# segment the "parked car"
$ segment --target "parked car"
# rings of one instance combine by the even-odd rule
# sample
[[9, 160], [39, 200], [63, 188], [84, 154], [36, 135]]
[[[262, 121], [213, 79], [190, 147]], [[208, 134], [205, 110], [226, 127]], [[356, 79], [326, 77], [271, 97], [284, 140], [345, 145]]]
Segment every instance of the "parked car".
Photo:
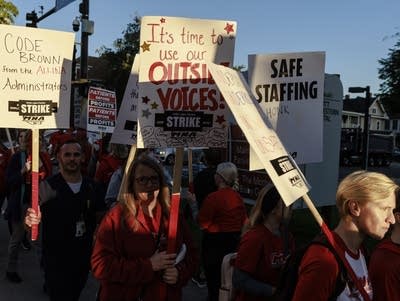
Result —
[[395, 147], [393, 150], [392, 156], [393, 158], [393, 160], [398, 161], [400, 161], [400, 148]]
[[162, 163], [166, 164], [167, 165], [173, 165], [175, 161], [175, 148], [169, 148], [155, 148], [153, 152], [154, 153], [154, 157]]
[[[166, 165], [174, 165], [175, 161], [175, 152], [176, 148], [170, 147], [166, 148], [157, 148], [153, 149], [154, 157], [162, 163]], [[192, 159], [193, 163], [201, 163], [203, 160], [203, 155], [204, 157], [203, 150], [206, 148], [200, 147], [189, 148], [192, 150]], [[188, 160], [188, 148], [184, 148], [184, 156], [183, 160], [184, 164], [187, 164]]]

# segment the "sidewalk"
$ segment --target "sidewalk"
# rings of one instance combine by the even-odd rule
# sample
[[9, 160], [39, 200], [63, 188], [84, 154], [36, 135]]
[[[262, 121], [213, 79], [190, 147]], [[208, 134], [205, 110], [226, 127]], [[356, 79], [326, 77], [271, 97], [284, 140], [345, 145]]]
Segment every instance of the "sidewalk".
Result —
[[[24, 301], [28, 300], [41, 301], [48, 301], [47, 295], [42, 291], [43, 279], [39, 267], [38, 255], [33, 247], [30, 251], [21, 250], [20, 257], [19, 273], [23, 280], [23, 282], [18, 284], [11, 283], [5, 278], [5, 274], [7, 262], [7, 249], [9, 236], [8, 232], [7, 223], [0, 214], [0, 300], [13, 301]], [[183, 301], [205, 301], [207, 296], [207, 289], [205, 288], [200, 289], [190, 281], [183, 291]], [[94, 301], [98, 285], [97, 281], [90, 276], [89, 279], [83, 292], [80, 299], [82, 301]]]

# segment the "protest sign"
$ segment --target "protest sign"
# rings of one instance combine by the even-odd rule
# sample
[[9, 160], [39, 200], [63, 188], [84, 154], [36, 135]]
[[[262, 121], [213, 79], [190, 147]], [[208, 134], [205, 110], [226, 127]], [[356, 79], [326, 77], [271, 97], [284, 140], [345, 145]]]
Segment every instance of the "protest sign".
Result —
[[132, 145], [136, 145], [137, 137], [137, 108], [139, 93], [138, 86], [139, 60], [139, 55], [136, 55], [132, 66], [131, 71], [124, 94], [120, 109], [119, 110], [117, 118], [116, 126], [111, 138], [110, 142], [115, 143]]
[[117, 107], [116, 109], [116, 97], [115, 92], [95, 87], [89, 87], [88, 93], [87, 128], [88, 131], [99, 132], [105, 132], [109, 133], [113, 132], [115, 127]]
[[209, 74], [206, 61], [210, 61], [232, 67], [235, 37], [237, 28], [235, 22], [229, 21], [190, 19], [184, 18], [152, 16], [142, 18], [141, 25], [140, 48], [139, 96], [138, 109], [138, 147], [174, 147], [193, 146], [226, 147], [228, 122], [226, 118], [227, 114], [227, 108], [223, 98]]
[[213, 64], [209, 64], [209, 69], [214, 79], [222, 93], [237, 122], [245, 135], [250, 145], [257, 155], [278, 191], [286, 206], [288, 206], [301, 197], [306, 203], [328, 241], [337, 253], [349, 274], [352, 281], [357, 284], [357, 288], [365, 300], [371, 300], [359, 281], [357, 281], [357, 277], [347, 259], [344, 252], [341, 251], [330, 230], [324, 221], [308, 195], [309, 187], [304, 177], [289, 154], [286, 151], [278, 137], [272, 128], [266, 116], [265, 112], [261, 109], [256, 100], [252, 95], [248, 86], [240, 73], [231, 69]]
[[210, 63], [209, 69], [218, 87], [223, 94], [226, 102], [243, 132], [247, 140], [257, 155], [267, 173], [279, 192], [283, 200], [287, 206], [306, 194], [309, 190], [309, 186], [301, 172], [294, 161], [285, 149], [279, 138], [271, 126], [266, 115], [252, 95], [248, 86], [241, 74], [235, 70], [222, 66]]
[[35, 128], [39, 129], [50, 128], [68, 128], [70, 120], [71, 74], [74, 34], [65, 32], [6, 25], [0, 25], [0, 109], [2, 116], [0, 123], [0, 127], [19, 128]]
[[[323, 154], [323, 105], [325, 52], [299, 52], [297, 53], [287, 53], [249, 56], [249, 85], [253, 94], [286, 148], [298, 164], [321, 162]], [[257, 156], [251, 151], [250, 156], [250, 170], [264, 168]]]

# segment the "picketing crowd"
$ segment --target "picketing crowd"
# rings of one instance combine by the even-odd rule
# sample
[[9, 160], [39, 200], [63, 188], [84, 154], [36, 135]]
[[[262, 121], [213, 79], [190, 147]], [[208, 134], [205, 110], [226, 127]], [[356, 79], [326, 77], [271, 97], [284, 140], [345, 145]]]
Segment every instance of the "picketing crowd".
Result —
[[[30, 207], [32, 160], [32, 136], [29, 130], [18, 130], [18, 146], [13, 153], [4, 152], [1, 163], [1, 198], [10, 233], [6, 278], [15, 284], [22, 281], [18, 257], [21, 248], [30, 249], [29, 230], [32, 225], [39, 225], [40, 268], [43, 273], [43, 288], [51, 301], [78, 300], [90, 272], [100, 284], [96, 299], [101, 301], [166, 300], [177, 301], [182, 299], [182, 288], [191, 280], [202, 286], [207, 286], [209, 301], [224, 300], [296, 300], [369, 300], [400, 301], [400, 189], [386, 174], [358, 170], [345, 177], [338, 185], [336, 203], [340, 219], [332, 232], [333, 247], [321, 233], [306, 246], [297, 246], [289, 229], [292, 207], [286, 207], [276, 187], [271, 182], [261, 190], [252, 208], [248, 208], [238, 190], [238, 170], [233, 163], [225, 161], [221, 149], [204, 149], [205, 168], [196, 175], [181, 207], [176, 233], [176, 244], [174, 252], [167, 252], [170, 212], [171, 192], [163, 166], [146, 150], [137, 150], [134, 159], [126, 169], [129, 146], [110, 143], [103, 139], [95, 146], [89, 143], [85, 131], [79, 128], [55, 132], [50, 139], [50, 148], [41, 147], [39, 167], [40, 183], [39, 193], [40, 205], [37, 212]], [[221, 269], [224, 257], [230, 254], [236, 254], [232, 258], [233, 274], [231, 280], [233, 287], [226, 295], [221, 288]], [[365, 247], [363, 242], [368, 236], [380, 241], [373, 249]], [[291, 274], [288, 267], [296, 268]]]

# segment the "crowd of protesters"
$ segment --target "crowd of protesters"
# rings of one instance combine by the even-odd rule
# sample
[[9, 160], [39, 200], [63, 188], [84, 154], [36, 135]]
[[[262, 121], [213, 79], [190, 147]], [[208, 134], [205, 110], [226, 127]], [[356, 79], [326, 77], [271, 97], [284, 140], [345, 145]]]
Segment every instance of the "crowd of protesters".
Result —
[[[109, 143], [109, 135], [92, 144], [88, 140], [86, 131], [81, 128], [55, 131], [47, 144], [41, 140], [39, 169], [40, 179], [39, 199], [40, 204], [38, 213], [30, 207], [32, 160], [32, 136], [29, 130], [18, 130], [18, 146], [12, 151], [0, 148], [0, 194], [4, 217], [8, 220], [10, 234], [6, 279], [14, 284], [23, 281], [18, 261], [19, 249], [29, 244], [26, 231], [34, 224], [40, 227], [40, 266], [44, 274], [43, 289], [52, 301], [78, 301], [90, 271], [99, 283], [98, 301], [164, 300], [182, 300], [182, 288], [192, 279], [199, 287], [208, 286], [208, 301], [218, 300], [221, 277], [221, 265], [226, 255], [237, 251], [232, 280], [234, 288], [233, 300], [279, 300], [277, 293], [286, 263], [296, 252], [294, 240], [288, 229], [292, 209], [286, 207], [276, 188], [270, 183], [261, 190], [252, 208], [246, 205], [238, 190], [238, 171], [235, 165], [222, 159], [221, 150], [204, 149], [204, 160], [207, 167], [196, 176], [187, 197], [191, 214], [182, 210], [178, 220], [175, 249], [167, 251], [170, 211], [171, 189], [166, 171], [160, 163], [146, 151], [137, 154], [133, 162], [127, 162], [129, 146]], [[337, 279], [340, 275], [342, 265], [330, 248], [322, 244], [311, 244], [305, 252], [298, 269], [298, 276], [292, 300], [399, 300], [400, 296], [394, 288], [399, 285], [400, 247], [400, 190], [393, 181], [381, 173], [357, 171], [342, 179], [337, 192], [337, 207], [340, 217], [338, 225], [331, 233], [336, 244], [334, 252], [342, 252], [360, 283], [354, 284], [354, 278], [347, 276], [337, 295], [331, 297], [338, 289]], [[367, 236], [384, 240], [375, 248], [370, 261], [362, 243]]]

